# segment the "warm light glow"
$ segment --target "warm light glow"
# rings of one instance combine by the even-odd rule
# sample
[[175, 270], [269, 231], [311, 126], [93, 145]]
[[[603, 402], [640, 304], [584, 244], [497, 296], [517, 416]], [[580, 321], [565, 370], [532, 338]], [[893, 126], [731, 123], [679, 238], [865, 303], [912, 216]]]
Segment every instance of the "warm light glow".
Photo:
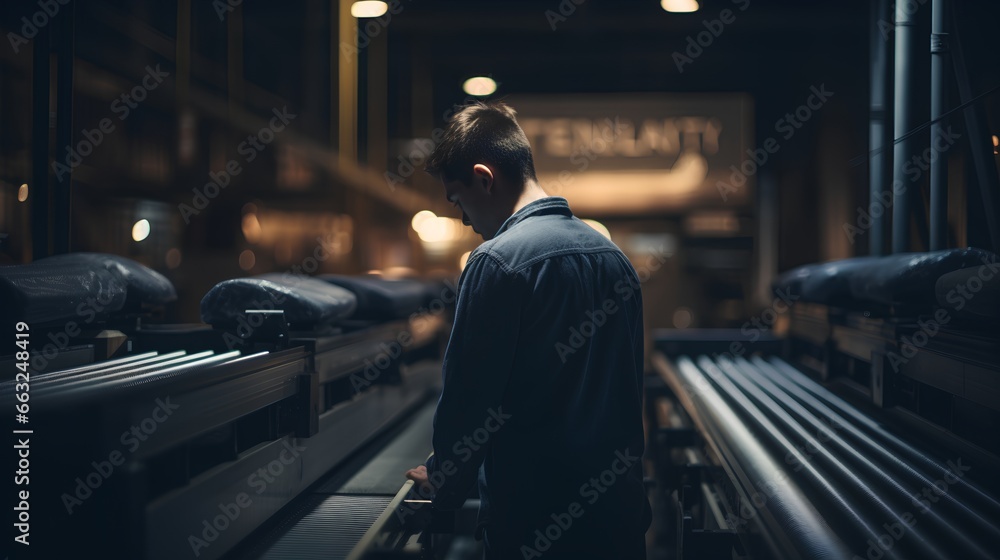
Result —
[[244, 250], [239, 256], [239, 265], [242, 270], [248, 271], [254, 267], [256, 259], [254, 252], [250, 250]]
[[432, 211], [426, 210], [422, 210], [414, 215], [411, 221], [411, 225], [415, 231], [419, 231], [423, 222], [428, 219], [432, 219], [438, 217]]
[[597, 231], [602, 235], [611, 241], [611, 236], [610, 232], [606, 226], [599, 222], [595, 220], [589, 219], [582, 219], [583, 222]]
[[27, 184], [22, 184], [18, 190], [17, 198], [19, 202], [25, 202], [28, 197], [28, 193], [29, 189]]
[[459, 261], [459, 266], [460, 270], [464, 270], [472, 251], [467, 251], [460, 256]]
[[182, 252], [177, 248], [172, 248], [167, 251], [165, 256], [165, 260], [166, 264], [169, 269], [175, 269], [181, 264], [182, 260]]
[[150, 225], [149, 221], [145, 219], [141, 219], [134, 224], [132, 228], [132, 237], [134, 241], [139, 242], [147, 238], [150, 232]]
[[661, 6], [665, 11], [675, 13], [688, 13], [697, 11], [699, 8], [699, 3], [695, 0], [661, 0]]
[[355, 1], [351, 7], [351, 15], [356, 18], [373, 18], [382, 16], [387, 12], [388, 6], [386, 2], [382, 1]]
[[460, 235], [462, 225], [460, 220], [444, 217], [436, 217], [426, 219], [420, 223], [420, 229], [416, 230], [421, 241], [428, 243], [433, 243], [453, 241]]
[[462, 226], [461, 221], [456, 219], [436, 216], [433, 212], [425, 210], [417, 213], [411, 221], [411, 225], [423, 242], [430, 243], [448, 242], [457, 239], [461, 234]]
[[242, 223], [242, 231], [247, 241], [251, 243], [256, 243], [261, 239], [262, 229], [256, 214], [252, 213], [248, 213], [243, 216]]
[[492, 78], [480, 76], [469, 79], [464, 82], [463, 87], [464, 92], [473, 96], [487, 96], [493, 93], [497, 90], [497, 84]]
[[[993, 135], [992, 140], [994, 148], [994, 154], [996, 154], [1000, 153], [1000, 151], [998, 151], [998, 146], [1000, 146], [1000, 139], [997, 135]], [[26, 186], [22, 186], [23, 189]]]

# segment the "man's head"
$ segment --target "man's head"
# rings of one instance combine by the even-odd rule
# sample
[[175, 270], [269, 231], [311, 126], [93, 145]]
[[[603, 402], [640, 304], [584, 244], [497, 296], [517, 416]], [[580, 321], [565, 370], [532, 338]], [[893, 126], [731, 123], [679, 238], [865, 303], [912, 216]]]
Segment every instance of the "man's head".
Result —
[[452, 117], [440, 142], [428, 159], [424, 169], [443, 182], [447, 199], [462, 210], [464, 223], [471, 226], [486, 239], [492, 238], [505, 220], [517, 210], [517, 205], [528, 187], [538, 189], [530, 146], [526, 136], [515, 120], [515, 111], [503, 103], [493, 102], [468, 105]]

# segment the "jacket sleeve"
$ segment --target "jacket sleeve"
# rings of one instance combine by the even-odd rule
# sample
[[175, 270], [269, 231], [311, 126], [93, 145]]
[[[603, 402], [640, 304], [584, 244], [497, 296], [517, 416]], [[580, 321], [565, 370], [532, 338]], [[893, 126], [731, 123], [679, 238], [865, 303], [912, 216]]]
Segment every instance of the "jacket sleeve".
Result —
[[436, 487], [435, 506], [441, 509], [454, 509], [462, 506], [470, 489], [477, 479], [479, 469], [489, 448], [492, 435], [501, 429], [508, 415], [500, 407], [511, 371], [517, 346], [523, 294], [517, 276], [508, 272], [490, 254], [479, 254], [470, 259], [463, 273], [451, 335], [443, 362], [443, 388], [434, 417], [433, 434], [434, 455], [427, 463], [432, 485]]

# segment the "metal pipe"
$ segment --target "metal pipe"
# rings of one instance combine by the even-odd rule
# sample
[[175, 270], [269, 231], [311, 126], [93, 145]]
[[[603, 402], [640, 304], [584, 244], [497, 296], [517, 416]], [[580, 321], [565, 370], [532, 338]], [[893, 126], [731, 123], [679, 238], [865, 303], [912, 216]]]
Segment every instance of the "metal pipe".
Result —
[[[944, 123], [941, 119], [947, 110], [946, 106], [948, 86], [949, 56], [949, 48], [946, 18], [947, 8], [945, 0], [932, 0], [931, 67], [931, 149], [934, 154], [934, 139], [939, 138], [945, 133]], [[948, 159], [945, 153], [936, 153], [936, 157], [932, 157], [930, 163], [930, 251], [946, 250], [948, 244], [947, 191]]]
[[[869, 461], [859, 456], [854, 458], [864, 460], [860, 469], [853, 468], [799, 424], [775, 401], [751, 383], [738, 371], [734, 371], [725, 358], [720, 358], [717, 363], [703, 356], [697, 363], [714, 380], [727, 379], [730, 386], [723, 389], [732, 397], [744, 399], [768, 416], [773, 416], [766, 431], [779, 430], [792, 440], [802, 442], [806, 450], [805, 461], [819, 463], [822, 470], [829, 477], [836, 477], [844, 484], [838, 488], [855, 490], [864, 502], [862, 510], [867, 515], [874, 515], [874, 519], [868, 519], [876, 527], [882, 522], [907, 524], [906, 518], [896, 511], [894, 504], [906, 504], [911, 498], [908, 490], [882, 472]], [[928, 552], [932, 557], [942, 558], [947, 548], [939, 548], [926, 538], [924, 531], [910, 530], [905, 539], [898, 544], [910, 550], [911, 554], [920, 551]], [[874, 486], [862, 477], [877, 472], [885, 486]], [[940, 519], [934, 519], [935, 524], [950, 528], [951, 538], [961, 539], [961, 533], [949, 526]], [[786, 454], [786, 462], [797, 467], [806, 467], [798, 457], [793, 464]], [[892, 489], [891, 493], [882, 494], [881, 489]], [[937, 514], [932, 509], [929, 514], [936, 518]]]
[[872, 4], [872, 18], [870, 42], [870, 110], [869, 149], [876, 152], [870, 159], [869, 168], [869, 214], [871, 218], [871, 228], [869, 232], [869, 254], [877, 256], [885, 254], [885, 228], [887, 207], [878, 212], [872, 210], [877, 205], [885, 206], [886, 195], [891, 196], [892, 172], [892, 118], [891, 107], [892, 83], [891, 44], [883, 30], [882, 22], [890, 21], [892, 14], [892, 0], [876, 0]]
[[[814, 410], [825, 414], [835, 411], [865, 429], [871, 436], [884, 444], [911, 464], [918, 466], [934, 476], [943, 477], [953, 474], [951, 469], [912, 446], [887, 430], [844, 400], [797, 370], [780, 358], [771, 357], [769, 363], [775, 367], [769, 371], [782, 375], [787, 381], [797, 385], [810, 394], [813, 398], [800, 400]], [[991, 516], [1000, 516], [1000, 504], [986, 493], [963, 478], [959, 478], [953, 486], [965, 499], [973, 501], [981, 508], [989, 511]], [[760, 358], [754, 357], [755, 362], [764, 362]]]
[[906, 174], [908, 160], [914, 155], [917, 138], [915, 136], [904, 137], [919, 124], [920, 116], [916, 109], [914, 97], [917, 90], [917, 59], [916, 55], [918, 44], [915, 25], [914, 9], [910, 2], [897, 2], [895, 13], [895, 57], [894, 80], [895, 101], [894, 110], [894, 139], [900, 139], [894, 144], [893, 163], [893, 189], [894, 193], [892, 227], [892, 253], [907, 252], [910, 248], [910, 218], [914, 186]]
[[[746, 383], [753, 383], [768, 396], [778, 402], [793, 417], [794, 421], [816, 434], [821, 441], [825, 436], [840, 455], [850, 458], [856, 465], [867, 471], [868, 480], [881, 480], [883, 487], [903, 489], [902, 482], [915, 485], [915, 490], [935, 487], [935, 481], [905, 462], [836, 413], [825, 415], [806, 409], [793, 395], [801, 396], [802, 390], [790, 382], [781, 383], [771, 379], [765, 370], [774, 367], [762, 361], [751, 363], [742, 358], [737, 358], [732, 370], [745, 374], [742, 381]], [[980, 538], [980, 544], [987, 546], [1000, 540], [1000, 530], [985, 517], [972, 509], [950, 493], [946, 492], [938, 497], [939, 503], [934, 506], [949, 516], [947, 521], [937, 515], [937, 511], [928, 511], [928, 517], [935, 518], [941, 529], [952, 534], [951, 542], [966, 544], [969, 535], [963, 534], [956, 529], [957, 521], [961, 520], [961, 526], [972, 525], [968, 531]], [[905, 503], [911, 500], [910, 493], [904, 489], [903, 498]], [[982, 549], [976, 553], [982, 555]]]
[[[730, 475], [740, 480], [737, 486], [742, 498], [766, 531], [762, 535], [771, 543], [779, 557], [800, 558], [844, 558], [850, 555], [845, 544], [826, 522], [805, 496], [797, 482], [790, 477], [776, 478], [776, 474], [782, 472], [781, 465], [767, 449], [760, 438], [749, 429], [750, 424], [741, 421], [735, 408], [729, 404], [695, 364], [688, 358], [678, 359], [676, 369], [670, 366], [662, 355], [653, 356], [654, 366], [665, 373], [664, 377], [714, 451], [725, 459], [724, 464], [731, 469]], [[758, 490], [766, 491], [767, 499], [765, 506], [758, 509], [753, 505], [765, 494]], [[788, 530], [788, 540], [775, 532]], [[855, 516], [855, 527], [859, 528], [864, 524]], [[790, 453], [798, 453], [786, 440]], [[766, 481], [771, 481], [765, 490], [761, 485]], [[895, 557], [891, 550], [885, 557]], [[867, 534], [874, 534], [869, 527]], [[850, 511], [845, 502], [844, 509]]]

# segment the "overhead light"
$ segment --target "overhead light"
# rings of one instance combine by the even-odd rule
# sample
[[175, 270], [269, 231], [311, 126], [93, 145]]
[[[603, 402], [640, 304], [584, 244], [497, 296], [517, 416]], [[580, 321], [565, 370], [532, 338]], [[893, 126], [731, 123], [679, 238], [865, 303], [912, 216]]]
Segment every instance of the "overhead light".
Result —
[[374, 1], [367, 0], [363, 1], [355, 1], [351, 7], [351, 15], [356, 18], [373, 18], [382, 16], [387, 12], [388, 8], [387, 2], [381, 1]]
[[469, 95], [482, 97], [490, 95], [497, 90], [497, 84], [492, 78], [481, 76], [470, 78], [463, 83], [463, 91]]
[[687, 13], [696, 12], [700, 7], [697, 0], [661, 0], [661, 6], [665, 11], [675, 13]]
[[141, 219], [134, 224], [132, 230], [132, 237], [134, 241], [139, 242], [147, 238], [150, 232], [150, 225], [149, 221], [145, 219]]
[[20, 202], [25, 202], [28, 197], [29, 188], [27, 184], [23, 184], [18, 188], [17, 200]]

